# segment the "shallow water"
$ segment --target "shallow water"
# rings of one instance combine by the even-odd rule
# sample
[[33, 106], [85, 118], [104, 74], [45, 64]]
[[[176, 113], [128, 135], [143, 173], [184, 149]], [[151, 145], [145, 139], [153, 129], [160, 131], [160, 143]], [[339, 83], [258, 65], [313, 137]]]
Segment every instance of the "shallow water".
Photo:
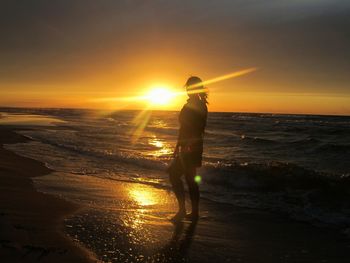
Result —
[[57, 118], [55, 118], [43, 115], [29, 114], [22, 114], [24, 113], [16, 114], [12, 113], [0, 112], [0, 125], [6, 125], [27, 126], [54, 126], [55, 123], [63, 123], [64, 121]]

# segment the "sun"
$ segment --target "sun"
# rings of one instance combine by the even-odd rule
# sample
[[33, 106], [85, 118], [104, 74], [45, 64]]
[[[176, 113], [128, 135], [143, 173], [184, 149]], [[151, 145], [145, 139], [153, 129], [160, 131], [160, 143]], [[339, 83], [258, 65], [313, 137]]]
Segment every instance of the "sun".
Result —
[[175, 96], [174, 92], [172, 92], [169, 88], [165, 87], [153, 87], [148, 93], [146, 96], [146, 97], [150, 104], [157, 105], [168, 105]]

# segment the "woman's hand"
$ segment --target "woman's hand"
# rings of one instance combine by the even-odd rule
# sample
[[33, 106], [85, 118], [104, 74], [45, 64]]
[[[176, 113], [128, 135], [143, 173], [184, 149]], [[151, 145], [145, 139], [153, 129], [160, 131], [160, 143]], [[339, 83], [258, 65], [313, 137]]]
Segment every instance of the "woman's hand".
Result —
[[176, 158], [179, 152], [179, 145], [177, 144], [174, 151], [173, 156], [175, 158]]

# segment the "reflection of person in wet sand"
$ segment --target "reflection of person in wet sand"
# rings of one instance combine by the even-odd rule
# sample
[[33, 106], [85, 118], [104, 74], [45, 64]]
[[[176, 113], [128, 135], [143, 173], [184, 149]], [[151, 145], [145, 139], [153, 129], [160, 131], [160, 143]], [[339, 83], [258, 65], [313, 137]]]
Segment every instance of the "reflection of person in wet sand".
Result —
[[185, 229], [185, 226], [183, 222], [178, 222], [175, 226], [173, 234], [171, 240], [159, 251], [158, 255], [164, 255], [168, 262], [184, 262], [191, 245], [195, 231], [197, 223], [198, 222], [194, 221]]
[[[189, 98], [180, 113], [179, 118], [180, 126], [177, 144], [174, 153], [174, 159], [168, 170], [170, 176], [170, 180], [179, 205], [179, 210], [172, 220], [176, 223], [185, 217], [190, 220], [197, 220], [199, 215], [199, 190], [196, 173], [196, 169], [201, 166], [203, 149], [203, 138], [207, 117], [207, 94], [206, 90], [203, 86], [200, 78], [192, 76], [187, 81], [185, 85]], [[185, 193], [183, 183], [181, 179], [182, 175], [185, 175], [185, 178], [188, 185], [192, 208], [192, 213], [186, 215], [185, 200]]]

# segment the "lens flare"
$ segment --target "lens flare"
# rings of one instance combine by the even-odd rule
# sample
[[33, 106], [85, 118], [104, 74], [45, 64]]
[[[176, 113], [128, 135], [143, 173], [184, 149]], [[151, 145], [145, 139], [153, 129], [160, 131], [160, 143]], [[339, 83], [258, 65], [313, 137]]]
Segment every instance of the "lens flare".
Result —
[[[152, 104], [163, 105], [167, 105], [169, 101], [175, 97], [188, 93], [185, 91], [175, 92], [165, 87], [156, 87], [149, 92], [145, 95], [141, 96], [121, 97], [114, 97], [96, 98], [90, 101], [97, 102], [114, 102], [123, 101], [127, 102], [138, 101], [142, 102], [143, 101], [148, 101]], [[219, 82], [225, 80], [242, 76], [253, 72], [257, 70], [257, 68], [250, 68], [238, 71], [237, 71], [207, 80], [197, 84], [190, 86], [193, 88], [209, 85], [213, 83]], [[199, 89], [196, 89], [192, 91], [189, 91], [189, 93], [196, 93], [206, 91], [208, 90], [205, 87], [203, 90]]]
[[197, 84], [189, 86], [192, 88], [208, 85], [213, 83], [225, 80], [232, 78], [234, 78], [248, 74], [253, 72], [257, 70], [257, 68], [250, 68], [246, 69], [227, 74], [207, 80]]
[[[145, 109], [140, 112], [133, 120], [134, 128], [131, 132], [132, 143], [136, 143], [144, 131], [145, 127], [146, 127], [151, 116], [151, 111], [149, 111], [152, 106], [163, 106], [171, 104], [171, 102], [175, 97], [183, 95], [188, 91], [178, 91], [176, 92], [163, 85], [155, 87], [153, 87], [149, 92], [144, 95], [135, 96], [127, 97], [119, 97], [97, 98], [92, 101], [99, 102], [107, 102], [122, 101], [131, 102], [135, 101], [144, 102], [149, 102]], [[214, 83], [225, 80], [242, 76], [253, 72], [257, 70], [257, 68], [249, 68], [243, 70], [237, 71], [207, 80], [197, 84], [189, 86], [192, 88], [201, 87], [205, 87], [202, 89], [196, 89], [187, 92], [189, 93], [197, 93], [207, 91], [205, 86]], [[197, 175], [194, 180], [198, 183], [202, 182], [201, 181], [201, 177]]]
[[198, 184], [200, 184], [202, 180], [201, 176], [200, 175], [196, 175], [194, 178], [194, 181]]

